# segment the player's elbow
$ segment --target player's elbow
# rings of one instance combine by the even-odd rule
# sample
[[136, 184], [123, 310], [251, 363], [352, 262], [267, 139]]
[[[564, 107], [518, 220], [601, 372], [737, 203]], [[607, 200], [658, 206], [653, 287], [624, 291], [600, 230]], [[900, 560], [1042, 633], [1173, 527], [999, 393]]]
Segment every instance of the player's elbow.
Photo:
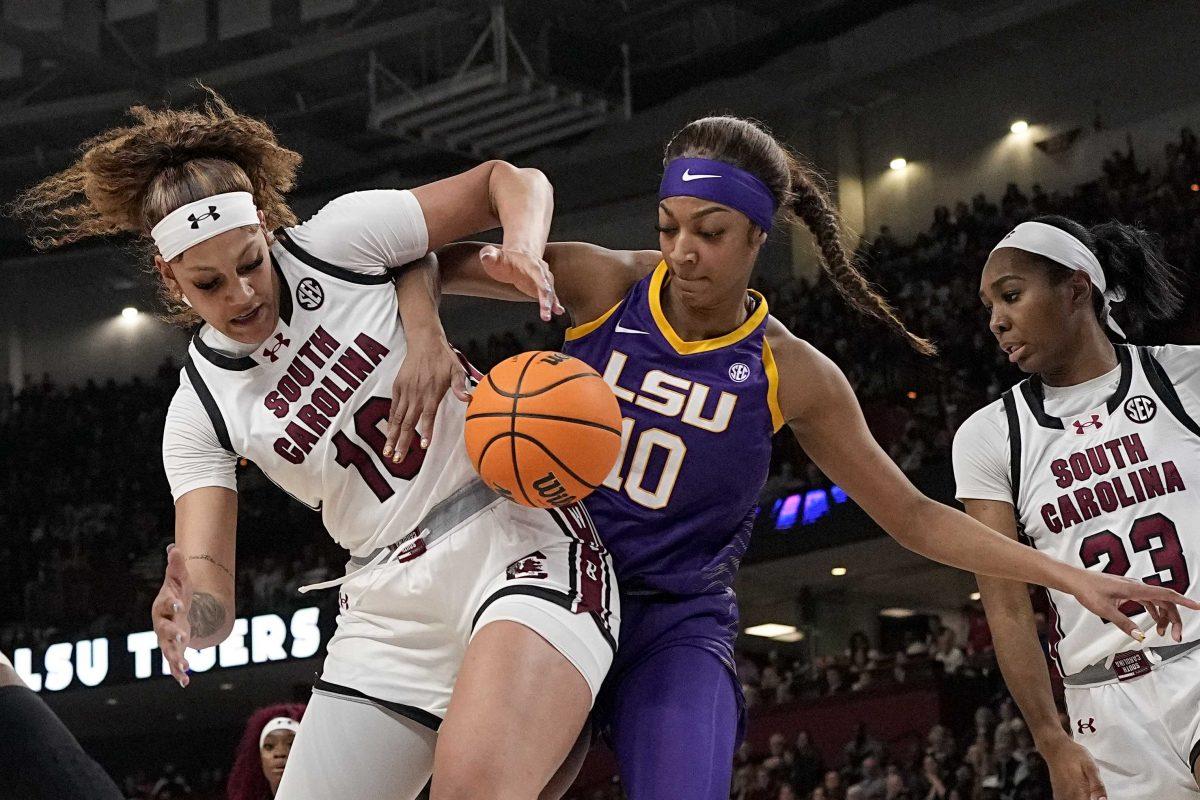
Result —
[[933, 527], [933, 519], [942, 505], [914, 490], [911, 496], [894, 508], [888, 519], [881, 521], [881, 527], [899, 544], [909, 550], [922, 555], [928, 555], [928, 543]]

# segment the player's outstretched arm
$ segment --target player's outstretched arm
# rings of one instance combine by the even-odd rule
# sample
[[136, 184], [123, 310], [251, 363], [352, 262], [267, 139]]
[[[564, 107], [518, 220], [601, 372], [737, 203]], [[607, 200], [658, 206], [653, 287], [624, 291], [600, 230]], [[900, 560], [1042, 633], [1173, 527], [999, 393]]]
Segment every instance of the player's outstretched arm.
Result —
[[1145, 605], [1159, 625], [1169, 622], [1177, 637], [1181, 629], [1176, 604], [1200, 610], [1200, 604], [1166, 588], [1068, 565], [1006, 537], [958, 511], [926, 497], [914, 487], [871, 436], [851, 387], [835, 364], [806, 343], [790, 335], [777, 323], [767, 332], [780, 374], [779, 406], [798, 441], [825, 475], [849, 494], [887, 533], [907, 548], [933, 560], [976, 573], [1046, 586], [1074, 595], [1088, 610], [1110, 621], [1139, 641], [1145, 637], [1134, 622], [1117, 607], [1129, 599]]
[[210, 486], [192, 490], [180, 497], [176, 504], [176, 541], [168, 550], [163, 584], [151, 608], [153, 625], [161, 649], [170, 666], [172, 676], [184, 687], [189, 681], [185, 648], [201, 649], [219, 644], [231, 633], [235, 615], [235, 552], [237, 509], [237, 492], [221, 487]]
[[[1046, 661], [1037, 636], [1034, 615], [1027, 584], [978, 574], [977, 580], [1001, 671], [1041, 754], [1045, 757], [1050, 771], [1054, 797], [1064, 800], [1100, 800], [1107, 795], [1096, 764], [1086, 749], [1074, 741], [1060, 725], [1051, 687]], [[1018, 539], [1013, 505], [991, 500], [965, 500], [966, 513], [974, 519], [1013, 540]]]
[[411, 447], [415, 432], [432, 430], [437, 408], [448, 388], [461, 400], [467, 400], [464, 366], [447, 341], [437, 310], [441, 292], [513, 301], [540, 300], [544, 319], [548, 319], [546, 286], [555, 287], [554, 304], [560, 295], [575, 321], [584, 322], [594, 319], [619, 302], [632, 284], [652, 270], [659, 257], [658, 251], [615, 251], [583, 243], [550, 243], [545, 250], [545, 260], [513, 257], [502, 248], [481, 243], [455, 243], [408, 265], [396, 279], [398, 306], [408, 345], [407, 354], [394, 380], [384, 456], [401, 462]]
[[503, 243], [498, 249], [497, 269], [507, 274], [532, 279], [527, 287], [540, 302], [542, 319], [549, 321], [554, 313], [563, 313], [554, 294], [554, 281], [543, 258], [553, 212], [553, 188], [542, 172], [531, 168], [518, 168], [504, 161], [492, 160], [460, 174], [415, 188], [411, 191], [421, 207], [428, 233], [428, 250], [433, 251], [449, 243], [498, 227], [503, 228]]
[[[613, 250], [584, 242], [552, 242], [546, 246], [544, 256], [552, 277], [557, 297], [578, 325], [598, 317], [622, 299], [632, 285], [655, 268], [662, 255], [657, 251]], [[528, 276], [516, 274], [500, 261], [501, 254], [495, 246], [474, 242], [455, 243], [438, 251], [442, 291], [446, 293], [506, 300], [527, 301], [535, 298], [533, 283]]]

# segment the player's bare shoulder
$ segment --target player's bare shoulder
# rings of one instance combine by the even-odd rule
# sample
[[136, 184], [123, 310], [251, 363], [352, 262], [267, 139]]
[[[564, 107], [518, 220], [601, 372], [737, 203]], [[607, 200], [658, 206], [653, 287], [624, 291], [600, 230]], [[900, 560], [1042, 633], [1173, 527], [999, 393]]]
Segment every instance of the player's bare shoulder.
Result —
[[554, 242], [547, 245], [544, 255], [555, 278], [555, 287], [563, 303], [571, 312], [577, 323], [589, 321], [599, 316], [621, 300], [633, 285], [652, 271], [661, 260], [661, 252], [654, 250], [615, 250], [584, 242]]
[[779, 382], [779, 401], [784, 417], [789, 423], [804, 415], [809, 406], [825, 397], [833, 390], [835, 382], [845, 380], [837, 366], [818, 349], [802, 338], [795, 335], [780, 321], [773, 316], [768, 318], [765, 338], [775, 363]]

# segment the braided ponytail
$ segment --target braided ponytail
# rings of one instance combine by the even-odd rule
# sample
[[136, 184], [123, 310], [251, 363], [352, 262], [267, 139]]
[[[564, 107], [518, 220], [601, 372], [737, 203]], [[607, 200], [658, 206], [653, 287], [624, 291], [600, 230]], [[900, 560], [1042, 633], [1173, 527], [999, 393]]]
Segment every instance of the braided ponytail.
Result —
[[803, 222], [817, 241], [822, 268], [844, 300], [856, 310], [879, 320], [921, 354], [932, 355], [938, 351], [931, 342], [909, 331], [885, 298], [875, 290], [858, 269], [853, 256], [842, 243], [840, 218], [828, 195], [823, 178], [791, 153], [764, 128], [752, 121], [732, 116], [714, 116], [693, 121], [680, 130], [667, 145], [664, 162], [680, 157], [702, 157], [730, 163], [758, 177], [770, 189], [785, 216]]
[[793, 215], [805, 224], [816, 240], [821, 254], [821, 267], [845, 301], [859, 312], [876, 318], [909, 343], [912, 348], [923, 355], [935, 355], [938, 349], [930, 341], [909, 331], [890, 303], [874, 289], [856, 266], [854, 257], [845, 247], [841, 239], [840, 219], [823, 186], [823, 181], [817, 173], [790, 154], [786, 154], [790, 163], [792, 201], [790, 210]]

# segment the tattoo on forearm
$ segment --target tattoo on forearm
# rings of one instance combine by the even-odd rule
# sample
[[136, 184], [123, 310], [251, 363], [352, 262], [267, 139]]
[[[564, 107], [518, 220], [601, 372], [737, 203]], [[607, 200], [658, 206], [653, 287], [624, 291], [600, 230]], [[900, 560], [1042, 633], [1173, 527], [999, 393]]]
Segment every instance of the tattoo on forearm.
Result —
[[193, 594], [188, 616], [192, 638], [203, 638], [215, 634], [221, 627], [225, 621], [226, 611], [218, 600], [210, 594], [197, 592]]
[[206, 553], [198, 555], [190, 556], [186, 560], [204, 560], [211, 563], [223, 571], [232, 579], [234, 579], [233, 573], [225, 566], [214, 559]]

